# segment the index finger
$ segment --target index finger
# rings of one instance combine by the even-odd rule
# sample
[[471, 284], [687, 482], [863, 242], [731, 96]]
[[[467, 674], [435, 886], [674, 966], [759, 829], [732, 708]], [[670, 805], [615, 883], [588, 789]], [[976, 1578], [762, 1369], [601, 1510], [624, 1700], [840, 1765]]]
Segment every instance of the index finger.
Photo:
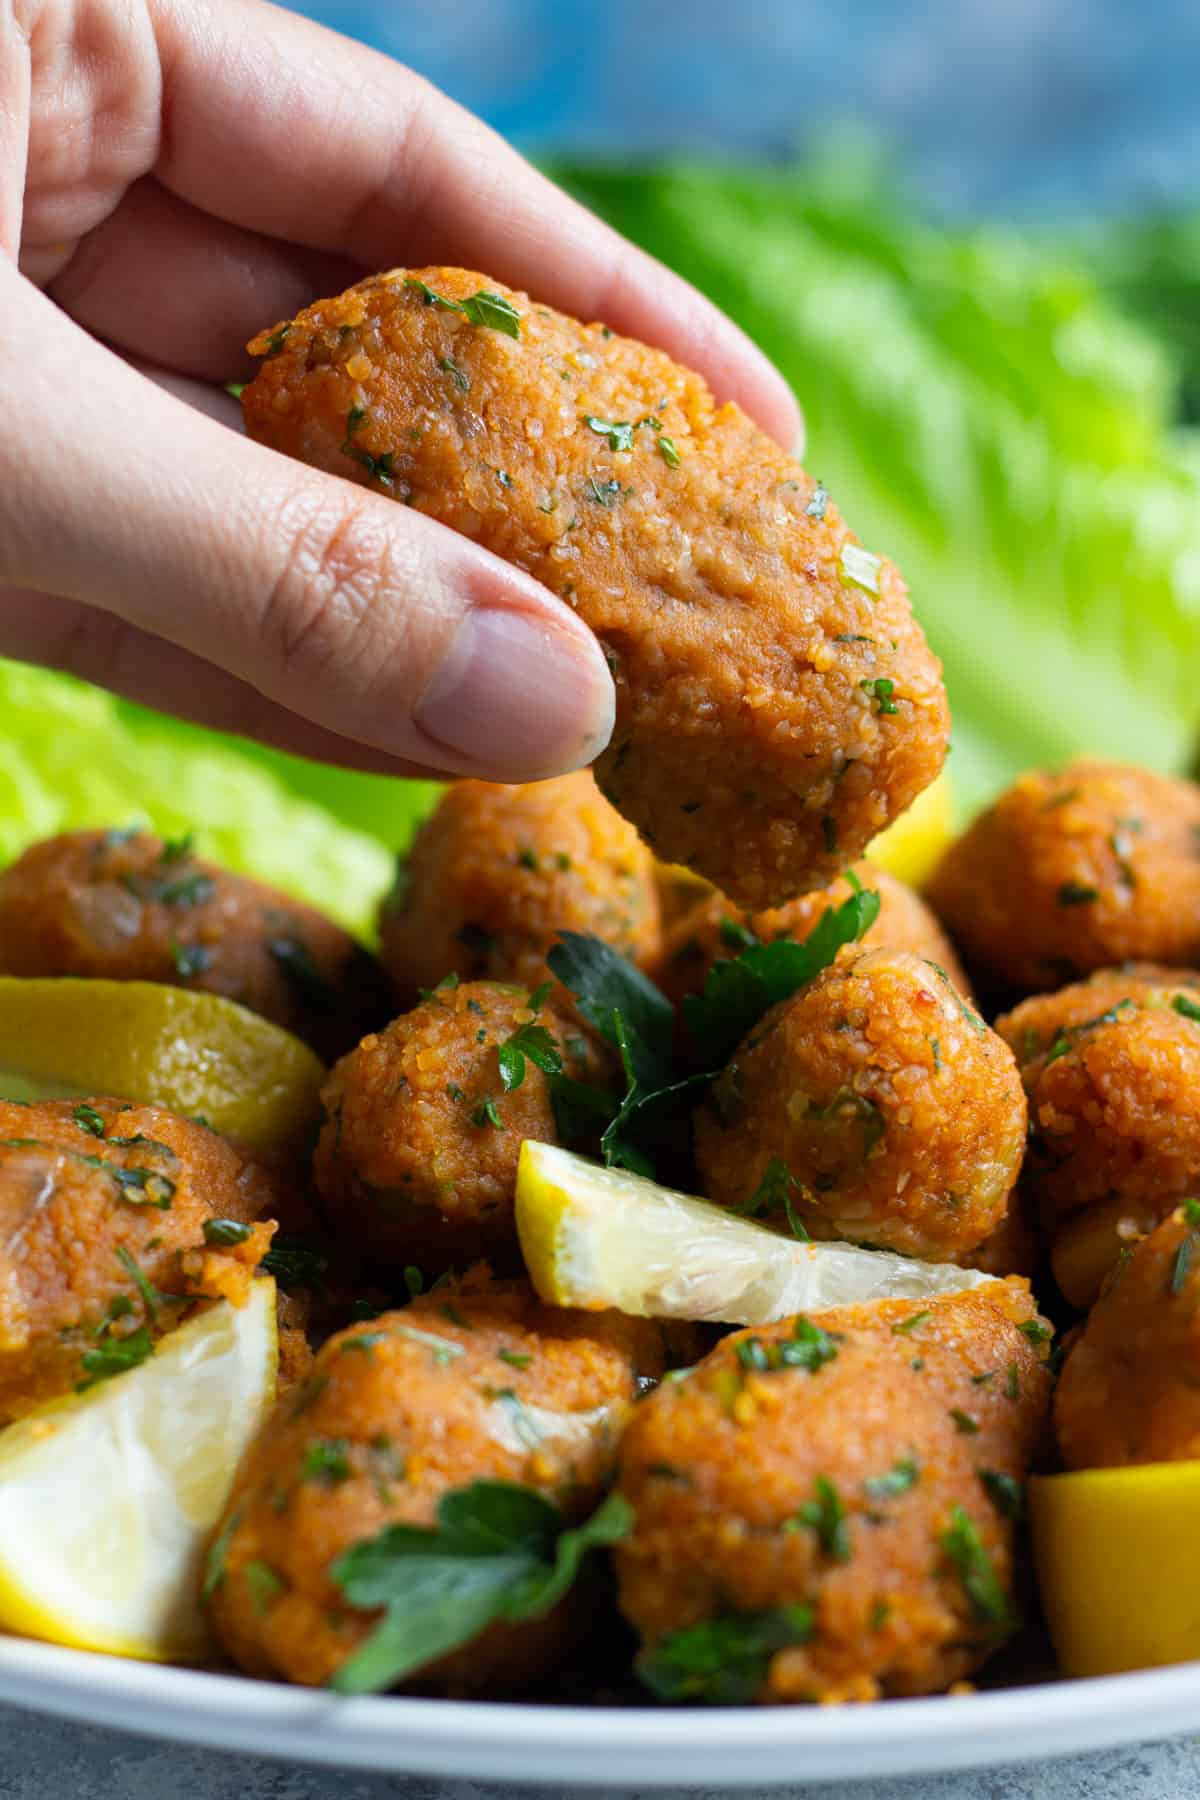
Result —
[[484, 271], [563, 310], [654, 343], [705, 375], [718, 399], [735, 399], [784, 445], [792, 445], [801, 429], [797, 405], [781, 375], [733, 323], [685, 282], [639, 251], [547, 180], [492, 131], [412, 72], [379, 54], [262, 0], [234, 0], [219, 9], [197, 0], [156, 0], [153, 17], [163, 72], [162, 140], [155, 175], [192, 204], [235, 224], [382, 269], [398, 263], [454, 263]]

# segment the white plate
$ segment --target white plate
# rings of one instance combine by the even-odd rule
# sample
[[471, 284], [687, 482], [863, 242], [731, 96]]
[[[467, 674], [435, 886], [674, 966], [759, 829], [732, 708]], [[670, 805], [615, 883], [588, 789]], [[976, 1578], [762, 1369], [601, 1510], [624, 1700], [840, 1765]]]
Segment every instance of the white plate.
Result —
[[635, 1710], [397, 1699], [340, 1699], [327, 1693], [222, 1675], [127, 1662], [15, 1639], [0, 1639], [0, 1700], [63, 1716], [191, 1744], [392, 1773], [646, 1788], [694, 1785], [732, 1787], [962, 1770], [1115, 1747], [1200, 1730], [1200, 1663], [1095, 1680], [1010, 1688], [971, 1696], [893, 1702], [870, 1707], [715, 1710]]

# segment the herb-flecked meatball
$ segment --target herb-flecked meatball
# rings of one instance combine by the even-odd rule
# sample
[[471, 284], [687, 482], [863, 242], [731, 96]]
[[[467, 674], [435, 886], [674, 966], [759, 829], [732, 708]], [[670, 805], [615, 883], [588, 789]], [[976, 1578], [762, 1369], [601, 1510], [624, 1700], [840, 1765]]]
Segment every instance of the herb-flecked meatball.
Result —
[[451, 787], [414, 839], [381, 914], [382, 955], [403, 1004], [410, 1005], [452, 971], [463, 980], [505, 980], [533, 988], [549, 977], [545, 956], [563, 929], [595, 935], [634, 962], [645, 962], [660, 946], [660, 914], [653, 859], [632, 828], [602, 797], [587, 771], [548, 781], [511, 786], [464, 780]]
[[1200, 1458], [1200, 1203], [1190, 1200], [1167, 1216], [1147, 1238], [1125, 1248], [1068, 1356], [1055, 1394], [1054, 1421], [1061, 1459], [1069, 1470]]
[[684, 1378], [668, 1380], [637, 1409], [621, 1443], [619, 1489], [636, 1511], [636, 1528], [615, 1550], [621, 1608], [644, 1642], [638, 1672], [664, 1698], [722, 1703], [840, 1701], [934, 1692], [973, 1672], [1014, 1624], [1014, 1529], [1026, 1475], [1046, 1421], [1050, 1381], [1042, 1359], [1048, 1332], [1034, 1313], [1024, 1283], [998, 1284], [921, 1303], [897, 1299], [835, 1309], [728, 1337]]
[[[473, 1276], [339, 1334], [321, 1349], [307, 1383], [282, 1400], [244, 1462], [219, 1530], [209, 1611], [218, 1639], [237, 1664], [249, 1672], [312, 1685], [326, 1683], [371, 1634], [380, 1616], [351, 1606], [330, 1571], [339, 1556], [396, 1523], [434, 1525], [440, 1500], [478, 1480], [513, 1483], [536, 1490], [574, 1523], [591, 1511], [609, 1481], [619, 1437], [637, 1396], [665, 1367], [662, 1329], [651, 1321], [543, 1307], [524, 1283], [481, 1283]], [[568, 1602], [537, 1623], [493, 1626], [416, 1677], [425, 1688], [459, 1695], [516, 1692], [561, 1664], [570, 1648], [575, 1620]]]
[[376, 275], [254, 340], [251, 350], [267, 359], [242, 396], [248, 432], [263, 443], [400, 499], [518, 565], [572, 605], [601, 640], [617, 685], [617, 728], [595, 771], [602, 790], [662, 859], [691, 866], [744, 906], [767, 908], [829, 881], [934, 779], [944, 759], [949, 719], [939, 667], [915, 622], [899, 572], [855, 543], [829, 495], [732, 403], [718, 407], [702, 379], [652, 348], [569, 318], [468, 270], [433, 268]]
[[0, 1424], [82, 1384], [119, 1372], [149, 1355], [154, 1338], [178, 1324], [197, 1299], [214, 1296], [243, 1300], [250, 1275], [269, 1245], [273, 1226], [260, 1222], [276, 1214], [277, 1190], [263, 1165], [214, 1132], [156, 1107], [100, 1098], [88, 1101], [0, 1102]]
[[[649, 970], [660, 987], [678, 1007], [686, 995], [702, 993], [706, 977], [717, 960], [734, 957], [754, 943], [771, 943], [783, 938], [803, 940], [817, 927], [826, 909], [836, 909], [852, 898], [854, 887], [845, 874], [828, 887], [808, 893], [779, 908], [757, 913], [742, 912], [720, 894], [708, 893], [672, 923], [664, 938], [661, 953]], [[933, 913], [915, 890], [885, 871], [863, 862], [852, 872], [862, 888], [877, 892], [881, 901], [877, 918], [855, 945], [848, 945], [839, 953], [842, 959], [853, 958], [862, 947], [909, 951], [943, 967], [960, 992], [969, 998], [970, 988], [954, 950]]]
[[1058, 773], [1032, 772], [1022, 777], [948, 849], [929, 886], [929, 900], [955, 938], [971, 970], [1018, 994], [1054, 989], [1097, 970], [1135, 959], [1191, 967], [1200, 961], [1200, 786], [1133, 767], [1079, 760]]
[[[535, 1011], [525, 990], [488, 982], [439, 986], [422, 1004], [361, 1044], [333, 1068], [322, 1093], [325, 1118], [313, 1169], [327, 1219], [338, 1233], [348, 1234], [381, 1272], [397, 1273], [409, 1264], [438, 1271], [487, 1255], [514, 1256], [513, 1199], [522, 1140], [558, 1141], [548, 1077], [536, 1060], [544, 1044], [563, 1056], [567, 1072], [580, 1076], [590, 1067], [588, 1048], [574, 1024], [564, 1023], [548, 1006]], [[504, 1044], [514, 1045], [523, 1071], [518, 1082], [506, 1087], [499, 1051]], [[522, 1033], [534, 1054], [521, 1052]]]
[[1152, 1227], [1196, 1187], [1200, 1161], [1200, 973], [1144, 966], [1104, 972], [1052, 994], [1034, 996], [997, 1021], [997, 1028], [1016, 1052], [1029, 1102], [1030, 1140], [1022, 1180], [1051, 1242], [1051, 1261], [1060, 1287], [1074, 1305], [1089, 1306], [1121, 1248]]
[[0, 874], [0, 974], [30, 977], [63, 976], [152, 981], [223, 995], [287, 1028], [326, 1056], [340, 1054], [386, 1012], [384, 977], [375, 962], [346, 932], [312, 908], [270, 888], [193, 856], [189, 841], [166, 842], [148, 833], [80, 831], [40, 841]]
[[848, 1239], [934, 1260], [949, 1260], [981, 1243], [1000, 1222], [1020, 1168], [1026, 1133], [1025, 1100], [1013, 1055], [937, 967], [903, 951], [867, 950], [848, 962], [837, 961], [797, 994], [776, 1007], [751, 1031], [696, 1111], [696, 1159], [704, 1194], [728, 1208], [788, 1226], [788, 1207], [814, 1237]]

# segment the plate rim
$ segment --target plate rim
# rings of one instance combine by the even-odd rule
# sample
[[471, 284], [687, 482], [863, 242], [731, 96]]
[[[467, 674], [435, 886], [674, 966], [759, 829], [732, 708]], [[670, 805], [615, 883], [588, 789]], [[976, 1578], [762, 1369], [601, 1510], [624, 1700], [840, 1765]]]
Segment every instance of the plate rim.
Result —
[[643, 1709], [388, 1697], [351, 1699], [228, 1673], [143, 1663], [16, 1638], [0, 1638], [0, 1700], [38, 1712], [192, 1746], [379, 1773], [608, 1787], [631, 1782], [642, 1788], [761, 1788], [779, 1784], [927, 1774], [1021, 1763], [1166, 1738], [1200, 1729], [1200, 1661], [1118, 1675], [1003, 1688], [961, 1696], [935, 1696], [850, 1708]]

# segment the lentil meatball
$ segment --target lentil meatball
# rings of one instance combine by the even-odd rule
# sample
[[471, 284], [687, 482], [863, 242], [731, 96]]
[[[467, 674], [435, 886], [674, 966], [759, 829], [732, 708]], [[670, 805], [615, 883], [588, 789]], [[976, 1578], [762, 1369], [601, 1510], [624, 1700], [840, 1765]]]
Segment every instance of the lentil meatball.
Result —
[[[803, 940], [818, 926], [825, 909], [836, 909], [850, 899], [855, 889], [845, 874], [828, 887], [799, 897], [780, 908], [752, 914], [738, 910], [722, 895], [709, 892], [673, 923], [665, 935], [661, 953], [650, 969], [654, 979], [677, 1007], [687, 995], [702, 993], [706, 977], [717, 959], [733, 957], [753, 942], [770, 943], [782, 938]], [[942, 967], [962, 994], [969, 997], [970, 988], [956, 954], [936, 918], [916, 891], [884, 870], [863, 862], [853, 872], [862, 887], [879, 893], [881, 907], [875, 921], [856, 945], [846, 946], [840, 954], [842, 960], [856, 956], [861, 947], [909, 951]]]
[[1144, 966], [1103, 972], [1053, 994], [1034, 996], [997, 1020], [997, 1029], [1016, 1052], [1029, 1102], [1030, 1138], [1022, 1182], [1051, 1241], [1051, 1262], [1060, 1287], [1073, 1305], [1089, 1306], [1122, 1246], [1155, 1224], [1195, 1187], [1200, 1163], [1200, 974]]
[[703, 1192], [722, 1205], [787, 1227], [786, 1202], [814, 1237], [849, 1239], [935, 1260], [949, 1260], [981, 1243], [1000, 1222], [1020, 1168], [1026, 1133], [1025, 1100], [1012, 1054], [935, 966], [903, 951], [869, 950], [825, 970], [807, 987], [775, 1008], [749, 1034], [695, 1113], [695, 1149]]
[[327, 1056], [340, 1053], [380, 1018], [385, 982], [374, 960], [349, 935], [315, 910], [277, 891], [193, 856], [187, 843], [168, 844], [148, 833], [79, 831], [37, 842], [0, 875], [0, 975], [70, 976], [152, 981], [225, 995], [286, 1028]]
[[918, 1303], [897, 1299], [841, 1308], [729, 1337], [684, 1378], [666, 1382], [637, 1409], [622, 1439], [618, 1484], [637, 1514], [634, 1531], [615, 1551], [621, 1608], [642, 1639], [640, 1674], [665, 1697], [723, 1701], [826, 1702], [934, 1692], [974, 1671], [1013, 1625], [1014, 1518], [1048, 1410], [1049, 1380], [1037, 1338], [1050, 1336], [1035, 1318], [1025, 1284], [1013, 1282]]
[[132, 1333], [144, 1330], [151, 1338], [175, 1326], [193, 1301], [211, 1295], [242, 1301], [251, 1272], [269, 1246], [273, 1225], [258, 1223], [239, 1244], [209, 1243], [204, 1227], [220, 1217], [248, 1225], [274, 1213], [277, 1193], [265, 1167], [217, 1134], [156, 1107], [101, 1098], [24, 1104], [0, 1100], [0, 1423], [6, 1422], [102, 1373]]
[[348, 1234], [381, 1274], [415, 1264], [428, 1271], [463, 1265], [486, 1253], [515, 1254], [513, 1199], [521, 1143], [527, 1138], [553, 1143], [558, 1139], [547, 1075], [529, 1059], [520, 1084], [504, 1090], [497, 1049], [523, 1027], [535, 1024], [549, 1031], [563, 1052], [568, 1072], [580, 1076], [588, 1066], [588, 1050], [573, 1024], [564, 1024], [550, 1008], [533, 1013], [526, 990], [478, 982], [437, 988], [420, 1006], [366, 1039], [333, 1069], [321, 1094], [326, 1117], [317, 1146], [313, 1173], [327, 1215], [336, 1232]]
[[509, 787], [467, 780], [452, 786], [416, 836], [381, 912], [382, 955], [403, 1005], [415, 1005], [419, 990], [432, 988], [451, 971], [464, 980], [491, 979], [535, 987], [549, 976], [545, 955], [564, 929], [594, 935], [637, 963], [657, 952], [660, 939], [659, 906], [652, 855], [600, 794], [589, 771], [547, 781]]
[[1137, 958], [1186, 967], [1200, 960], [1200, 786], [1133, 767], [1078, 760], [1059, 773], [1035, 772], [1023, 776], [948, 849], [929, 886], [929, 897], [972, 968], [1018, 994], [1051, 989], [1102, 968]]
[[[617, 727], [596, 768], [601, 789], [663, 860], [690, 865], [744, 906], [769, 907], [829, 881], [934, 779], [944, 759], [949, 720], [939, 667], [913, 618], [902, 579], [891, 564], [859, 549], [828, 495], [732, 403], [718, 408], [703, 380], [659, 351], [565, 316], [461, 268], [432, 268], [378, 274], [254, 340], [251, 351], [267, 359], [242, 396], [248, 432], [262, 443], [392, 495], [513, 561], [575, 607], [602, 642], [617, 684]], [[491, 329], [472, 303], [478, 289], [496, 294], [509, 330]]]
[[1055, 1396], [1054, 1423], [1062, 1461], [1069, 1470], [1190, 1459], [1200, 1456], [1200, 1226], [1200, 1206], [1190, 1200], [1167, 1216], [1150, 1235], [1124, 1250], [1066, 1360]]
[[[312, 1685], [325, 1683], [370, 1634], [379, 1616], [350, 1606], [329, 1572], [338, 1555], [396, 1522], [431, 1526], [443, 1496], [479, 1480], [517, 1483], [538, 1491], [575, 1522], [592, 1510], [610, 1478], [618, 1437], [639, 1392], [665, 1368], [662, 1333], [652, 1321], [543, 1307], [524, 1283], [491, 1283], [470, 1278], [333, 1337], [319, 1352], [309, 1382], [278, 1407], [243, 1463], [216, 1540], [224, 1548], [208, 1611], [219, 1641], [241, 1669]], [[458, 1695], [518, 1691], [560, 1664], [569, 1648], [573, 1621], [569, 1602], [540, 1622], [494, 1626], [421, 1673], [421, 1686]]]

